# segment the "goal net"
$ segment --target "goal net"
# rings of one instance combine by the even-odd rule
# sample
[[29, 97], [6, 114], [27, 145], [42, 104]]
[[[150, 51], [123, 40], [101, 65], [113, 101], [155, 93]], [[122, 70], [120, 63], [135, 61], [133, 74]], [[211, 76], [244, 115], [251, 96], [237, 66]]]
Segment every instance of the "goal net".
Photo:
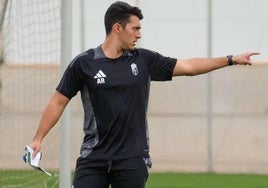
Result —
[[49, 178], [32, 169], [23, 162], [22, 157], [25, 145], [30, 143], [36, 130], [43, 110], [50, 97], [55, 91], [55, 87], [58, 82], [60, 70], [59, 66], [60, 54], [60, 12], [61, 0], [0, 0], [1, 18], [1, 54], [0, 77], [0, 157], [0, 187], [58, 187], [58, 177], [59, 159], [58, 155], [59, 151], [58, 125], [51, 131], [44, 141], [42, 150], [44, 155], [40, 165], [54, 174], [54, 176]]

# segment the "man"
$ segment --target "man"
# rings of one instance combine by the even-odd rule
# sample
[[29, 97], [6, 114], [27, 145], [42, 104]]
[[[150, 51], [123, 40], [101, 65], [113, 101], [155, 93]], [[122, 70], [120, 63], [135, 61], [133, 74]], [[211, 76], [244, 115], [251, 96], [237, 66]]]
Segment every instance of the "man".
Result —
[[108, 188], [110, 185], [115, 188], [144, 188], [148, 175], [148, 169], [151, 165], [149, 153], [146, 111], [148, 101], [150, 81], [162, 81], [171, 80], [173, 76], [180, 76], [187, 75], [191, 76], [205, 73], [231, 65], [251, 65], [250, 56], [259, 54], [254, 52], [247, 52], [239, 55], [215, 58], [207, 58], [177, 59], [163, 56], [155, 52], [148, 50], [135, 48], [137, 42], [141, 37], [140, 29], [143, 16], [139, 8], [131, 6], [124, 2], [115, 2], [108, 9], [105, 15], [105, 21], [106, 37], [102, 45], [78, 55], [70, 64], [66, 70], [54, 94], [48, 104], [41, 119], [39, 127], [35, 136], [30, 146], [36, 153], [41, 150], [41, 142], [50, 129], [55, 125], [69, 101], [80, 91], [84, 110], [84, 129], [85, 135], [81, 149], [81, 154], [77, 161], [74, 182], [74, 188]]

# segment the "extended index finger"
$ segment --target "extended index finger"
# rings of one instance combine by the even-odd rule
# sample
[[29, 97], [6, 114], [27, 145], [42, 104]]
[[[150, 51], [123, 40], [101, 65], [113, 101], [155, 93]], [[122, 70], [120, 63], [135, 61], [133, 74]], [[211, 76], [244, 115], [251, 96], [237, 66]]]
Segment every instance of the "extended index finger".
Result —
[[256, 55], [260, 55], [262, 53], [258, 52], [250, 52], [249, 56], [250, 55], [251, 56]]

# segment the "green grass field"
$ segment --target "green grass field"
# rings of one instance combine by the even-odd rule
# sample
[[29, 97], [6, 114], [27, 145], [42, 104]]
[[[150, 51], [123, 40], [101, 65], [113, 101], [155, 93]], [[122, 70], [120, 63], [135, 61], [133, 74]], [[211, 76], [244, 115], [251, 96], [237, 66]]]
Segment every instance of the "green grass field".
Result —
[[[151, 173], [149, 178], [147, 184], [146, 188], [268, 188], [268, 175], [239, 174], [218, 174], [196, 173]], [[34, 171], [21, 171], [0, 170], [0, 188], [39, 188], [59, 188], [59, 181], [58, 176], [50, 177], [41, 173]]]
[[169, 173], [161, 174], [151, 174], [147, 184], [147, 188], [268, 188], [268, 175], [257, 175], [235, 174], [208, 174], [204, 173], [196, 174]]

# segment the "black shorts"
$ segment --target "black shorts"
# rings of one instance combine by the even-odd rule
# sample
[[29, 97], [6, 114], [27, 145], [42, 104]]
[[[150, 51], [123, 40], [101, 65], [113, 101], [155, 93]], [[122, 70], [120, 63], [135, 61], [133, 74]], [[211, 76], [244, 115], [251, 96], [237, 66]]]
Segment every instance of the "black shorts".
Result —
[[87, 162], [87, 165], [82, 161], [78, 162], [76, 167], [74, 179], [73, 184], [73, 188], [109, 188], [110, 184], [112, 188], [144, 188], [148, 177], [148, 170], [149, 168], [146, 160], [142, 158], [130, 158], [132, 159], [117, 160], [113, 160], [109, 161], [105, 160], [92, 162]]

